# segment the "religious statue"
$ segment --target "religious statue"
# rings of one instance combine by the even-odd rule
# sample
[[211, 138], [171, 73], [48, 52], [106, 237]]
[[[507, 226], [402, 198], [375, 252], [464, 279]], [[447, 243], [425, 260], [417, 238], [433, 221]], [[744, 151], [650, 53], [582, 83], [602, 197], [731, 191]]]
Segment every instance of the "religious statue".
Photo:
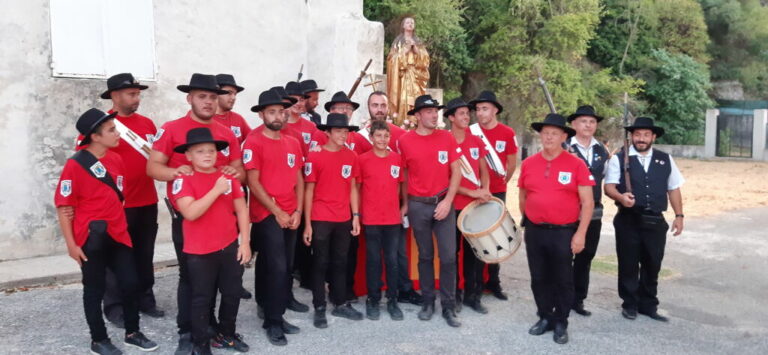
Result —
[[430, 59], [424, 42], [414, 35], [415, 21], [412, 17], [405, 17], [401, 23], [401, 32], [394, 40], [387, 59], [387, 87], [393, 123], [398, 126], [402, 126], [407, 117], [407, 112], [413, 108], [416, 97], [424, 94], [429, 80], [429, 67]]

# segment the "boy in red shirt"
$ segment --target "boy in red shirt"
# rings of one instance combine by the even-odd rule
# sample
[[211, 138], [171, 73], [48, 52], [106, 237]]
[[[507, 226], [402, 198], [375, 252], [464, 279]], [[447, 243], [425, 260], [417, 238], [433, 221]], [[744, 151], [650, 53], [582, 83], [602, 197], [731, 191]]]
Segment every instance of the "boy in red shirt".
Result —
[[311, 245], [313, 257], [312, 284], [314, 313], [314, 327], [327, 328], [325, 290], [326, 272], [330, 264], [330, 298], [334, 306], [332, 315], [353, 320], [362, 320], [362, 314], [353, 308], [346, 300], [346, 268], [351, 237], [359, 235], [360, 229], [360, 216], [358, 206], [358, 191], [356, 183], [359, 174], [356, 154], [343, 145], [350, 130], [357, 131], [358, 127], [348, 125], [348, 117], [342, 114], [332, 113], [327, 116], [327, 123], [318, 127], [328, 133], [329, 141], [317, 152], [311, 152], [304, 165], [305, 181], [305, 229], [303, 233], [304, 244]]
[[[186, 142], [173, 150], [177, 153], [184, 153], [192, 165], [193, 173], [179, 177], [173, 181], [172, 197], [184, 219], [183, 223], [184, 247], [192, 294], [190, 311], [192, 338], [195, 354], [210, 354], [208, 327], [210, 320], [211, 303], [218, 289], [221, 293], [218, 331], [216, 342], [246, 353], [250, 348], [235, 331], [242, 285], [243, 265], [251, 258], [248, 213], [243, 190], [238, 180], [219, 171], [215, 166], [217, 152], [227, 148], [228, 142], [214, 139], [209, 129], [202, 127], [188, 130]], [[238, 233], [241, 241], [238, 246]]]
[[358, 161], [360, 172], [358, 183], [361, 195], [362, 222], [365, 229], [366, 247], [366, 268], [368, 297], [366, 303], [366, 317], [372, 320], [379, 320], [379, 303], [381, 299], [381, 283], [382, 263], [381, 256], [383, 251], [387, 283], [387, 310], [393, 320], [403, 320], [403, 314], [397, 303], [398, 279], [398, 264], [397, 257], [399, 240], [402, 236], [401, 212], [405, 207], [401, 207], [400, 198], [404, 183], [400, 154], [388, 150], [390, 134], [386, 121], [372, 121], [370, 128], [370, 135], [374, 149], [359, 156]]
[[[101, 303], [106, 287], [105, 275], [107, 268], [114, 273], [121, 288], [125, 330], [125, 344], [137, 347], [145, 352], [157, 349], [157, 344], [145, 337], [139, 330], [139, 318], [138, 299], [139, 283], [131, 240], [128, 233], [123, 201], [124, 166], [120, 156], [108, 150], [118, 146], [120, 138], [113, 121], [117, 113], [106, 114], [98, 109], [90, 109], [80, 116], [76, 125], [83, 138], [80, 144], [89, 146], [78, 152], [65, 163], [54, 198], [60, 226], [65, 239], [69, 255], [80, 265], [82, 274], [84, 310], [91, 335], [91, 352], [97, 354], [121, 354], [122, 352], [113, 345], [108, 337], [101, 311]], [[66, 211], [74, 209], [74, 217]]]

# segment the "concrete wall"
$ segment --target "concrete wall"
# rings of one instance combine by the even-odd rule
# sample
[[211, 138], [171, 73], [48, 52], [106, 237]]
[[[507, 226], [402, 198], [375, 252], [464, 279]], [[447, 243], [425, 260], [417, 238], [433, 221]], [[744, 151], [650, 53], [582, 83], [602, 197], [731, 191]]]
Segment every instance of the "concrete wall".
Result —
[[[254, 126], [258, 118], [248, 110], [256, 102], [260, 91], [295, 79], [301, 63], [305, 65], [304, 78], [314, 78], [327, 91], [321, 95], [321, 105], [336, 90], [347, 91], [367, 59], [375, 59], [370, 71], [382, 73], [384, 31], [382, 24], [367, 21], [362, 15], [362, 0], [318, 0], [296, 1], [240, 0], [217, 2], [201, 0], [154, 1], [154, 12], [157, 79], [144, 94], [139, 112], [152, 118], [159, 127], [163, 122], [183, 116], [188, 109], [184, 94], [175, 89], [176, 85], [187, 83], [191, 73], [232, 73], [246, 90], [240, 94], [235, 108]], [[72, 151], [75, 119], [90, 106], [109, 110], [109, 101], [97, 99], [106, 86], [103, 80], [52, 78], [50, 69], [51, 51], [49, 5], [48, 0], [0, 1], [4, 14], [0, 18], [0, 105], [0, 224], [0, 260], [4, 260], [57, 253], [65, 250], [56, 222], [52, 197], [61, 167]], [[355, 98], [363, 102], [370, 90], [361, 86]], [[161, 232], [167, 233], [168, 225], [161, 222]], [[167, 213], [161, 208], [161, 218], [166, 219]]]

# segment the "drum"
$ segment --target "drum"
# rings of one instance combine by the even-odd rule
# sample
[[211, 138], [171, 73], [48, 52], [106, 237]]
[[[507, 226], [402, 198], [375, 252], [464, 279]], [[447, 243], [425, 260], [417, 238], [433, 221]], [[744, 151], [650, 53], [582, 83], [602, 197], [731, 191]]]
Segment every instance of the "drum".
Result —
[[508, 212], [503, 201], [495, 197], [483, 204], [478, 201], [474, 201], [465, 207], [458, 218], [457, 224], [478, 259], [486, 263], [500, 263], [514, 255], [520, 246], [522, 241], [521, 230], [516, 226], [515, 222]]

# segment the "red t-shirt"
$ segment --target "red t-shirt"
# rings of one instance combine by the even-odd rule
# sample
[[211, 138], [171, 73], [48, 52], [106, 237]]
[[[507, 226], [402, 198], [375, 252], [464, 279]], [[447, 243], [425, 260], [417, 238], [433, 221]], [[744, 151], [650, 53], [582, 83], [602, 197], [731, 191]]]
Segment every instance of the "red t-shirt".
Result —
[[450, 132], [443, 130], [434, 130], [432, 134], [424, 136], [419, 135], [416, 131], [411, 131], [403, 135], [399, 141], [399, 146], [404, 168], [407, 169], [408, 179], [408, 194], [416, 196], [427, 197], [435, 196], [448, 188], [451, 174], [451, 163], [460, 158], [458, 151], [458, 145]]
[[293, 123], [287, 123], [287, 125], [281, 132], [284, 134], [292, 136], [298, 140], [301, 144], [302, 148], [302, 152], [306, 157], [310, 148], [310, 144], [312, 139], [312, 135], [317, 131], [316, 125], [310, 121], [300, 118], [297, 122]]
[[[83, 246], [87, 240], [89, 233], [89, 222], [101, 219], [107, 223], [107, 233], [117, 242], [132, 247], [131, 239], [127, 231], [127, 224], [123, 204], [114, 190], [104, 183], [95, 178], [78, 163], [68, 158], [62, 171], [54, 198], [55, 207], [72, 206], [74, 210], [73, 230], [75, 242], [78, 246]], [[118, 188], [123, 190], [125, 168], [119, 155], [109, 150], [94, 166], [105, 170], [109, 173]]]
[[239, 143], [243, 144], [242, 143], [249, 134], [251, 129], [243, 117], [239, 114], [233, 111], [229, 111], [223, 114], [218, 114], [214, 115], [213, 119], [226, 127], [230, 128], [233, 133], [237, 139]]
[[[125, 208], [146, 206], [158, 203], [158, 198], [153, 179], [149, 177], [146, 173], [147, 158], [137, 151], [127, 142], [121, 141], [117, 147], [109, 149], [121, 157], [125, 166], [125, 177], [124, 206]], [[121, 123], [145, 140], [151, 146], [157, 131], [156, 127], [150, 118], [135, 113], [127, 117], [115, 116]], [[79, 134], [76, 140], [75, 150], [81, 150], [88, 146], [78, 146], [84, 137]], [[110, 109], [109, 113], [114, 112]]]
[[[494, 128], [489, 130], [481, 129], [498, 156], [501, 162], [503, 169], [506, 169], [507, 157], [517, 153], [518, 147], [514, 129], [499, 122]], [[507, 187], [504, 177], [500, 176], [494, 172], [490, 170], [490, 192], [492, 193], [507, 192]]]
[[[304, 164], [301, 145], [293, 136], [282, 135], [278, 141], [265, 136], [262, 131], [254, 131], [247, 137], [243, 146], [243, 161], [245, 170], [259, 170], [259, 181], [267, 193], [282, 210], [290, 214], [297, 210], [297, 198], [295, 189], [298, 182], [297, 175]], [[253, 195], [250, 204], [250, 215], [252, 223], [259, 222], [271, 214]]]
[[[467, 129], [465, 133], [465, 139], [459, 146], [461, 149], [461, 154], [465, 156], [479, 182], [480, 180], [480, 164], [486, 164], [484, 158], [486, 152], [485, 145], [479, 137], [473, 136], [469, 130]], [[457, 193], [454, 200], [454, 208], [457, 210], [461, 210], [474, 200], [473, 198], [459, 193]], [[471, 190], [477, 190], [479, 187], [462, 176], [460, 186], [461, 186]]]
[[[347, 139], [345, 143], [346, 147], [353, 151], [357, 154], [360, 155], [371, 150], [373, 145], [363, 136], [357, 132], [349, 132]], [[310, 149], [316, 146], [321, 146], [325, 145], [328, 141], [328, 136], [325, 131], [317, 130], [312, 136], [312, 141], [310, 145]]]
[[316, 221], [341, 222], [350, 220], [351, 216], [350, 195], [352, 179], [356, 179], [359, 175], [359, 168], [357, 162], [357, 155], [350, 149], [344, 147], [335, 153], [324, 149], [318, 152], [310, 152], [304, 165], [305, 183], [315, 182], [311, 215], [311, 220]]
[[390, 136], [389, 147], [391, 150], [396, 152], [399, 151], [398, 146], [398, 142], [401, 137], [408, 131], [398, 126], [388, 122], [388, 125], [390, 129]]
[[395, 225], [401, 223], [400, 212], [400, 183], [404, 181], [403, 176], [401, 157], [397, 152], [389, 151], [386, 157], [379, 157], [372, 150], [357, 157], [360, 173], [357, 183], [361, 184], [361, 206], [362, 224], [367, 225]]
[[[201, 255], [210, 253], [224, 248], [236, 240], [238, 236], [237, 219], [234, 206], [235, 199], [244, 197], [244, 192], [238, 180], [228, 176], [231, 186], [229, 191], [219, 196], [203, 214], [194, 221], [185, 219], [182, 224], [184, 241], [183, 249], [184, 253]], [[218, 171], [211, 173], [206, 173], [195, 171], [191, 176], [183, 175], [173, 181], [172, 198], [174, 202], [183, 197], [191, 197], [195, 200], [202, 198], [214, 187], [217, 179], [224, 174]]]
[[595, 182], [584, 161], [564, 151], [557, 157], [551, 161], [547, 161], [539, 152], [523, 161], [517, 186], [526, 190], [526, 199], [524, 209], [525, 215], [532, 223], [565, 224], [573, 223], [578, 220], [580, 211], [580, 201], [578, 191], [578, 186], [594, 186]]
[[[189, 130], [202, 127], [210, 129], [214, 139], [227, 141], [229, 145], [227, 148], [218, 152], [215, 167], [218, 168], [229, 164], [233, 161], [241, 159], [241, 148], [236, 138], [230, 129], [212, 120], [210, 124], [204, 124], [193, 120], [188, 113], [186, 116], [165, 123], [158, 131], [153, 144], [153, 150], [160, 152], [169, 157], [167, 166], [171, 168], [176, 168], [183, 165], [191, 165], [184, 153], [178, 153], [174, 152], [174, 148], [182, 144], [186, 143], [186, 135]], [[171, 196], [171, 182], [167, 183], [167, 196]]]

